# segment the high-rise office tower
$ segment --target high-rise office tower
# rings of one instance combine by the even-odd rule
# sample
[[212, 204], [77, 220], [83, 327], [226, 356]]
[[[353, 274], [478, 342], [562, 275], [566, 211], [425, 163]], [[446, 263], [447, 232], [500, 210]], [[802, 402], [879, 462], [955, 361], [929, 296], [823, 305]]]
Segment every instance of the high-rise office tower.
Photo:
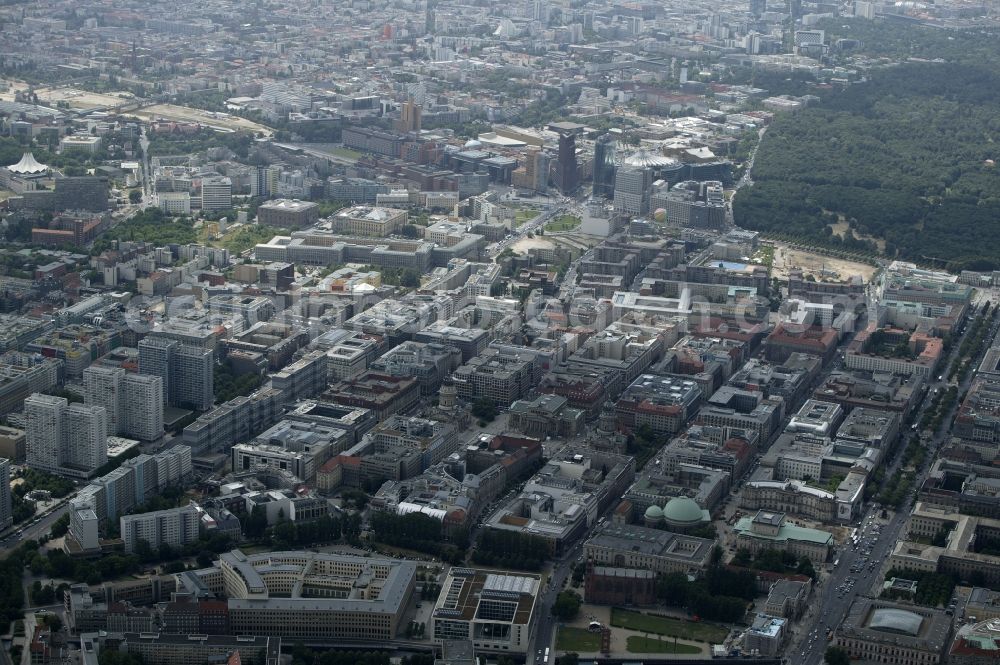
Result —
[[26, 426], [26, 462], [29, 467], [53, 473], [60, 472], [62, 431], [63, 433], [62, 414], [69, 402], [64, 398], [35, 393], [24, 400], [24, 414]]
[[425, 9], [425, 32], [428, 34], [434, 34], [436, 19], [434, 9], [434, 0], [426, 0]]
[[214, 351], [181, 343], [174, 340], [147, 337], [139, 342], [139, 373], [161, 377], [164, 396], [168, 403], [174, 406], [205, 411], [210, 409], [214, 401], [214, 382], [213, 377]]
[[202, 193], [202, 199], [201, 203], [202, 209], [207, 211], [214, 210], [224, 210], [232, 208], [232, 182], [229, 177], [221, 176], [208, 176], [201, 179]]
[[593, 195], [610, 199], [614, 197], [616, 167], [615, 163], [616, 139], [610, 134], [604, 134], [597, 139], [595, 144], [593, 166]]
[[574, 134], [560, 134], [556, 173], [557, 185], [563, 194], [569, 194], [575, 191], [578, 185], [579, 171], [576, 155], [576, 138]]
[[565, 122], [551, 123], [548, 127], [557, 132], [559, 136], [558, 151], [556, 167], [556, 185], [563, 194], [570, 194], [575, 192], [579, 186], [579, 168], [576, 155], [576, 136], [583, 130], [584, 126], [575, 123]]
[[276, 189], [281, 170], [280, 166], [265, 166], [259, 165], [256, 169], [255, 179], [251, 183], [251, 194], [255, 196], [267, 198], [272, 196]]
[[61, 466], [64, 472], [68, 469], [79, 472], [83, 475], [89, 475], [107, 462], [107, 417], [105, 407], [89, 406], [77, 403], [67, 405], [63, 412], [63, 426]]
[[512, 184], [518, 188], [540, 192], [547, 191], [551, 159], [548, 154], [537, 148], [529, 148], [525, 156], [524, 163], [512, 172]]
[[157, 440], [162, 436], [164, 423], [163, 416], [163, 382], [161, 377], [141, 374], [127, 374], [122, 381], [123, 396], [121, 417], [123, 427], [121, 431], [125, 436], [145, 441]]
[[13, 523], [12, 508], [12, 502], [10, 480], [10, 470], [11, 460], [4, 458], [0, 458], [0, 530], [8, 528]]
[[650, 168], [631, 166], [625, 166], [618, 170], [615, 177], [614, 194], [614, 210], [619, 213], [634, 215], [643, 215], [648, 214], [649, 210], [652, 182], [652, 173]]
[[106, 409], [108, 429], [106, 433], [110, 436], [118, 435], [123, 429], [120, 419], [122, 414], [122, 382], [126, 373], [123, 368], [112, 368], [92, 366], [84, 370], [82, 374], [84, 386], [84, 404], [91, 406], [101, 406]]
[[550, 158], [544, 151], [536, 149], [537, 150], [529, 151], [525, 166], [527, 180], [533, 190], [543, 192], [547, 189], [548, 183]]
[[420, 132], [422, 111], [420, 106], [413, 100], [409, 99], [401, 106], [401, 115], [397, 125], [397, 129], [402, 132], [409, 133], [415, 133]]

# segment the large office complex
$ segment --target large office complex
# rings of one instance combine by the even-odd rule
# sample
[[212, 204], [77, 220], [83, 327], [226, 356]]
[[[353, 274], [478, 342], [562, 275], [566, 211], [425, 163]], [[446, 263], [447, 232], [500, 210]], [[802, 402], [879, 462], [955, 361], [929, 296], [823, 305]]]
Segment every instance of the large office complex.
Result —
[[303, 641], [322, 640], [359, 641], [377, 643], [395, 639], [400, 631], [405, 609], [413, 593], [416, 574], [416, 563], [388, 558], [289, 551], [248, 555], [235, 550], [222, 554], [215, 567], [178, 574], [178, 588], [195, 593], [209, 592], [227, 598], [231, 632], [238, 635], [267, 635]]
[[488, 652], [522, 654], [526, 652], [538, 608], [538, 597], [541, 590], [541, 578], [537, 575], [500, 572], [453, 567], [446, 577], [432, 613], [433, 631], [432, 635], [435, 642], [450, 640], [467, 640], [472, 642], [475, 649]]
[[384, 237], [398, 232], [407, 221], [407, 212], [403, 210], [381, 207], [374, 207], [358, 206], [338, 211], [331, 222], [335, 231], [351, 235]]
[[232, 470], [237, 471], [247, 471], [261, 466], [274, 468], [289, 472], [303, 481], [313, 481], [319, 468], [332, 456], [340, 453], [354, 442], [348, 431], [342, 429], [317, 423], [285, 420], [275, 425], [262, 433], [251, 442], [237, 444], [231, 448]]

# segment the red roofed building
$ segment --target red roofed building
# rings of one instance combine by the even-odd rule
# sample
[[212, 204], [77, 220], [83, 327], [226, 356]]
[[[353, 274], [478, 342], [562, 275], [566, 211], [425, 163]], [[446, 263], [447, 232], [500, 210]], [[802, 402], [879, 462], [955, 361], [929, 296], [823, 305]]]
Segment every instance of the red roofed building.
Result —
[[836, 353], [838, 342], [838, 333], [835, 329], [829, 328], [805, 327], [794, 324], [779, 323], [765, 341], [765, 355], [768, 360], [774, 362], [785, 362], [792, 353], [799, 352], [820, 357], [824, 364], [831, 360]]
[[317, 490], [322, 493], [331, 493], [342, 486], [355, 487], [360, 486], [360, 475], [361, 457], [340, 454], [330, 459], [318, 470], [316, 478]]
[[994, 664], [1000, 661], [1000, 620], [994, 619], [974, 624], [965, 624], [958, 630], [948, 655], [948, 664], [953, 665], [979, 665]]
[[[850, 369], [886, 372], [908, 376], [930, 377], [939, 363], [944, 351], [942, 339], [930, 336], [920, 331], [911, 332], [895, 328], [880, 328], [873, 322], [855, 336], [848, 348], [845, 358], [845, 365]], [[906, 353], [901, 352], [905, 347]]]

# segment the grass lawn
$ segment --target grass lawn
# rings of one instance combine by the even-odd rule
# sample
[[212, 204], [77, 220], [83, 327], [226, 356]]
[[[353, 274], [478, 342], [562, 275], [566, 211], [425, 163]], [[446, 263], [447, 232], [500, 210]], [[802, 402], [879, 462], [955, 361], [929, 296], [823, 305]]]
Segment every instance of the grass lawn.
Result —
[[611, 625], [618, 627], [622, 627], [641, 632], [654, 633], [667, 636], [711, 643], [720, 643], [728, 635], [728, 630], [721, 626], [700, 622], [687, 621], [668, 617], [650, 615], [613, 608], [611, 618]]
[[696, 654], [702, 651], [696, 646], [680, 643], [675, 645], [672, 640], [658, 640], [641, 636], [629, 636], [627, 640], [626, 648], [628, 652], [635, 653], [662, 653], [685, 654]]
[[222, 238], [211, 242], [215, 246], [226, 248], [233, 254], [238, 254], [253, 247], [257, 244], [265, 242], [274, 236], [285, 234], [287, 230], [275, 227], [261, 225], [249, 223], [223, 234]]
[[600, 633], [593, 633], [585, 629], [571, 627], [561, 626], [558, 631], [556, 642], [556, 650], [560, 651], [575, 652], [598, 652], [601, 647], [601, 642]]
[[331, 147], [326, 149], [326, 151], [334, 155], [347, 159], [355, 160], [359, 159], [362, 155], [361, 153], [346, 147]]
[[518, 227], [525, 223], [531, 221], [541, 213], [537, 210], [529, 208], [520, 208], [515, 211], [515, 227]]
[[581, 222], [581, 218], [571, 215], [561, 215], [554, 218], [545, 225], [546, 231], [557, 232], [563, 232], [570, 231], [578, 227]]

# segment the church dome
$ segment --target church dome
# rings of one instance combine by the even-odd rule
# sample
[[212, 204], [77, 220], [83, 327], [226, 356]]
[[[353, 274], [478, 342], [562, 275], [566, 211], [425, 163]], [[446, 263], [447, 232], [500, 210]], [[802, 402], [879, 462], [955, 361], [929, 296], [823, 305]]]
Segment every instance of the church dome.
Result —
[[703, 521], [704, 517], [704, 511], [695, 501], [688, 497], [674, 497], [663, 507], [663, 516], [668, 522], [678, 525], [695, 525]]

